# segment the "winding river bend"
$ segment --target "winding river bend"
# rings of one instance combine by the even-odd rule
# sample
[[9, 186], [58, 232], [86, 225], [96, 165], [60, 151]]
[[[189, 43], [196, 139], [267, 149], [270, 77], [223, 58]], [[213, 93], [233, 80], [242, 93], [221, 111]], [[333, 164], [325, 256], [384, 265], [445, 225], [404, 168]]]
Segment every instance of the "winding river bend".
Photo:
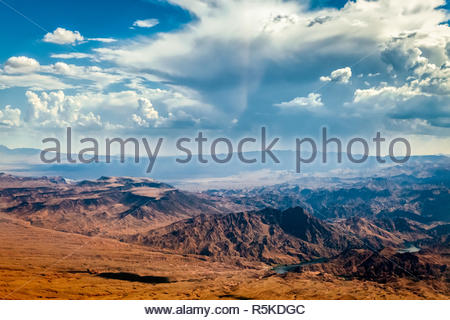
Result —
[[279, 265], [272, 268], [272, 270], [276, 272], [278, 274], [285, 274], [285, 273], [294, 271], [296, 268], [307, 265], [322, 263], [323, 263], [329, 260], [325, 258], [320, 258], [318, 259], [307, 261], [297, 264]]

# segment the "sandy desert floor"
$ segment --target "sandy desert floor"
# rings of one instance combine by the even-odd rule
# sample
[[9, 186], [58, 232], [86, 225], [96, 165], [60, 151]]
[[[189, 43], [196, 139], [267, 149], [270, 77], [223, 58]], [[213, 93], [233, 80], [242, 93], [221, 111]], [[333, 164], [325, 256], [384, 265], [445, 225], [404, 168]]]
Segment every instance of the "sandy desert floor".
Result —
[[[200, 257], [179, 255], [166, 252], [153, 252], [147, 247], [132, 245], [113, 240], [90, 237], [38, 228], [2, 215], [0, 219], [0, 299], [450, 299], [449, 284], [435, 281], [416, 281], [403, 279], [387, 284], [366, 281], [341, 279], [327, 274], [311, 273], [276, 275], [266, 266], [261, 265], [254, 269], [242, 268], [217, 262], [212, 262]], [[125, 280], [114, 279], [125, 273], [129, 277]]]

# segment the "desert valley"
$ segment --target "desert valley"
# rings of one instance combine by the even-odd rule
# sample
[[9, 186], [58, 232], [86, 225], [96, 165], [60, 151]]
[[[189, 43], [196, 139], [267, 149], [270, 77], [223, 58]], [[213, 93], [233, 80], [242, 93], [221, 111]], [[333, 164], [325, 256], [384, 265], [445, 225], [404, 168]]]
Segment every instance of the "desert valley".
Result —
[[5, 299], [448, 299], [450, 295], [450, 253], [449, 240], [450, 218], [450, 171], [446, 168], [429, 166], [420, 175], [400, 173], [368, 178], [325, 180], [314, 188], [288, 183], [241, 189], [211, 189], [201, 192], [189, 192], [149, 178], [113, 177], [77, 181], [56, 177], [22, 177], [6, 174], [0, 174], [0, 298]]

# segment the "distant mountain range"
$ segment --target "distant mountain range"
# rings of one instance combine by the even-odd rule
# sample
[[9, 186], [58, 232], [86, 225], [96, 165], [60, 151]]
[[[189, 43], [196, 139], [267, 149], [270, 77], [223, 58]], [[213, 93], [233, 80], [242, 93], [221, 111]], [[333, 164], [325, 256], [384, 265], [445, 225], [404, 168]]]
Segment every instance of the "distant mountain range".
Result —
[[56, 230], [91, 235], [101, 235], [113, 237], [141, 230], [147, 230], [189, 217], [206, 212], [214, 214], [232, 211], [235, 207], [242, 208], [231, 203], [227, 206], [222, 202], [218, 203], [211, 197], [204, 195], [180, 191], [169, 185], [147, 178], [121, 177], [102, 177], [96, 180], [85, 180], [77, 182], [68, 181], [63, 178], [38, 178], [18, 177], [7, 174], [0, 174], [0, 201], [2, 210], [9, 215], [28, 221], [30, 224]]
[[[417, 177], [426, 177], [430, 170], [437, 168], [443, 168], [450, 169], [450, 158], [444, 155], [426, 156], [413, 156], [405, 165], [398, 165], [386, 158], [386, 164], [379, 164], [374, 157], [369, 157], [366, 162], [360, 164], [350, 163], [344, 154], [342, 163], [337, 163], [337, 153], [329, 153], [327, 157], [328, 163], [322, 164], [320, 152], [316, 161], [303, 167], [301, 174], [295, 173], [295, 151], [278, 150], [274, 151], [281, 162], [277, 164], [271, 161], [264, 163], [246, 164], [239, 161], [237, 154], [233, 154], [232, 160], [225, 164], [215, 164], [209, 156], [205, 156], [207, 164], [199, 163], [194, 157], [192, 161], [186, 164], [176, 163], [177, 156], [161, 156], [157, 158], [153, 171], [150, 175], [146, 173], [148, 159], [142, 158], [140, 162], [136, 164], [133, 158], [126, 158], [125, 163], [121, 163], [117, 157], [112, 157], [112, 163], [105, 163], [104, 157], [100, 157], [100, 163], [82, 164], [78, 163], [72, 164], [64, 161], [60, 164], [44, 164], [39, 160], [40, 149], [11, 149], [0, 145], [0, 171], [17, 175], [34, 176], [61, 176], [66, 178], [78, 180], [87, 179], [95, 179], [101, 176], [128, 176], [137, 177], [150, 176], [155, 179], [183, 188], [197, 191], [215, 188], [224, 188], [231, 189], [271, 185], [281, 183], [299, 184], [314, 186], [330, 183], [332, 178], [356, 178], [376, 176], [413, 175]], [[261, 157], [258, 152], [243, 153], [246, 158]]]
[[[216, 189], [205, 191], [208, 195], [216, 197], [223, 197], [242, 205], [259, 208], [272, 207], [284, 209], [296, 206], [301, 206], [307, 209], [314, 215], [323, 219], [336, 218], [360, 217], [395, 218], [404, 218], [420, 223], [429, 223], [437, 221], [450, 222], [450, 170], [446, 167], [434, 166], [430, 167], [422, 166], [419, 178], [412, 174], [402, 174], [391, 176], [384, 176], [361, 178], [318, 178], [315, 185], [312, 177], [305, 181], [299, 180], [294, 183], [287, 183], [247, 189]], [[392, 173], [397, 173], [398, 168]]]

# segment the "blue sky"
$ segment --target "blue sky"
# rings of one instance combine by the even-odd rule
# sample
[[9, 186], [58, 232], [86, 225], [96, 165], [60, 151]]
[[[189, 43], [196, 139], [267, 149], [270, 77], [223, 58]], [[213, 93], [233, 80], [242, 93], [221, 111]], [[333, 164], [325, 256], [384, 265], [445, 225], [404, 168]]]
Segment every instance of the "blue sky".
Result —
[[0, 5], [0, 134], [1, 143], [11, 147], [41, 147], [40, 138], [61, 134], [68, 125], [80, 134], [101, 137], [109, 135], [178, 137], [205, 130], [214, 136], [224, 135], [234, 138], [256, 134], [263, 124], [280, 137], [317, 136], [322, 125], [343, 139], [354, 136], [373, 137], [378, 130], [391, 137], [404, 136], [413, 141], [413, 153], [450, 153], [450, 50], [447, 6], [443, 0], [369, 1], [219, 0], [49, 1], [1, 0]]
[[[173, 30], [192, 20], [191, 14], [180, 7], [171, 5], [163, 1], [113, 1], [103, 0], [89, 1], [85, 0], [73, 1], [41, 1], [39, 5], [31, 5], [30, 1], [24, 0], [11, 0], [5, 2], [15, 9], [38, 24], [38, 27], [15, 12], [2, 5], [0, 12], [0, 17], [3, 26], [9, 27], [1, 33], [3, 44], [0, 58], [4, 60], [14, 55], [25, 55], [37, 57], [49, 62], [51, 61], [48, 54], [57, 51], [66, 52], [67, 48], [62, 48], [49, 44], [43, 47], [41, 40], [44, 30], [52, 31], [58, 27], [62, 27], [71, 30], [77, 30], [83, 35], [110, 37], [118, 39], [125, 39], [141, 35], [146, 35]], [[139, 28], [133, 30], [129, 29], [133, 22], [139, 19], [150, 19], [157, 18], [161, 22], [152, 29]], [[85, 50], [92, 46], [87, 45], [79, 50]], [[8, 30], [15, 30], [9, 33]]]

